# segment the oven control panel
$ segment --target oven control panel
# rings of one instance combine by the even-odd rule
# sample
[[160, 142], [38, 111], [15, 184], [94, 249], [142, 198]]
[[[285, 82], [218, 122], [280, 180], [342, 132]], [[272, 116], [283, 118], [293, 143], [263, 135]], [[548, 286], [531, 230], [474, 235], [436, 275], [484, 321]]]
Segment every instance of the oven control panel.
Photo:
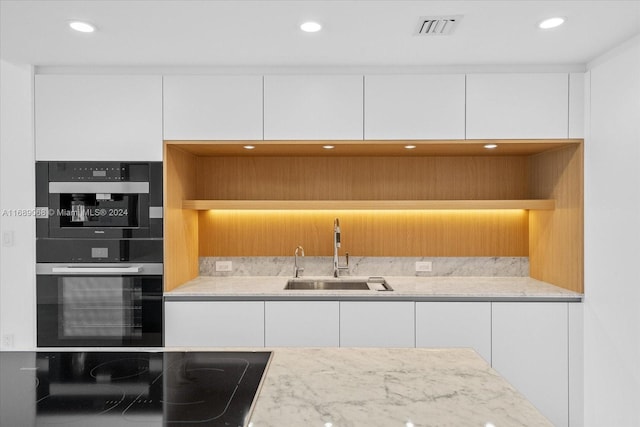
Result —
[[149, 180], [149, 163], [115, 162], [51, 162], [49, 165], [49, 182], [63, 182], [92, 181], [107, 182], [130, 181], [136, 182]]

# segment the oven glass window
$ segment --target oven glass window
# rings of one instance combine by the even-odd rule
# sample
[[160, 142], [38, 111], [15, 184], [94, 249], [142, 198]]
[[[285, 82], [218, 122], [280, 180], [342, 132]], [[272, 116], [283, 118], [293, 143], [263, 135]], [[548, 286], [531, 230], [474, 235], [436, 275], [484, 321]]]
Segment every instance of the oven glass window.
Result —
[[74, 193], [70, 194], [60, 194], [60, 209], [57, 213], [60, 218], [60, 227], [101, 227], [134, 228], [140, 226], [138, 216], [139, 194], [88, 193]]
[[62, 277], [62, 284], [59, 288], [59, 314], [58, 331], [60, 338], [73, 338], [90, 337], [94, 339], [137, 338], [142, 335], [142, 294], [141, 283], [139, 279], [128, 277]]

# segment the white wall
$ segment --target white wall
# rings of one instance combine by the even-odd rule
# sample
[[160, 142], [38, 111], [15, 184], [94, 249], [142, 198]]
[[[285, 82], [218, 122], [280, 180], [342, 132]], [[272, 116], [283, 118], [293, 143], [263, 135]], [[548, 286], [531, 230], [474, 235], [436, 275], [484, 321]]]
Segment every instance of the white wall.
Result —
[[585, 427], [613, 426], [620, 427], [640, 427], [640, 271], [638, 267], [640, 260], [640, 36], [590, 64], [590, 85], [588, 89], [590, 117], [585, 144], [585, 300], [584, 311]]
[[[23, 210], [33, 209], [35, 205], [35, 182], [33, 122], [33, 67], [24, 65], [17, 66], [0, 59], [0, 226], [2, 237], [2, 244], [0, 248], [0, 340], [0, 350], [21, 349], [35, 349], [35, 220], [32, 215], [18, 216], [16, 210]], [[5, 238], [12, 238], [13, 242], [6, 242]]]

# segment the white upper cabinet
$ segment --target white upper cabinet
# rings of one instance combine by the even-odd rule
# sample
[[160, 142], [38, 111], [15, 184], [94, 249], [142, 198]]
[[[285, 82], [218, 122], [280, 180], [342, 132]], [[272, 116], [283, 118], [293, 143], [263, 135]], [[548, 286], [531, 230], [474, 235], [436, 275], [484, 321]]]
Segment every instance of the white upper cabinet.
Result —
[[364, 127], [365, 139], [381, 140], [390, 139], [465, 139], [465, 76], [460, 74], [450, 75], [396, 75], [365, 76], [365, 95], [364, 99], [365, 111]]
[[585, 77], [584, 73], [571, 73], [569, 76], [569, 138], [584, 138], [585, 114], [584, 103], [585, 105]]
[[164, 140], [261, 140], [263, 136], [263, 76], [165, 76], [163, 82]]
[[162, 130], [162, 78], [157, 76], [76, 75], [37, 75], [35, 81], [35, 126], [36, 160], [68, 160], [161, 161], [163, 145]]
[[567, 73], [550, 73], [547, 74], [467, 74], [466, 93], [466, 139], [523, 139], [568, 138], [569, 79]]
[[352, 75], [281, 75], [281, 76], [264, 76], [264, 140], [363, 140], [363, 77]]

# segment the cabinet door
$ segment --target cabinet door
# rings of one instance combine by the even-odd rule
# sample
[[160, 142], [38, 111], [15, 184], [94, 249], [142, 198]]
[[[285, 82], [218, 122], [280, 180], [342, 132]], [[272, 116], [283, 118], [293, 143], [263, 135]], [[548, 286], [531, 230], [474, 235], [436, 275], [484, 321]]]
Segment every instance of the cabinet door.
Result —
[[237, 346], [264, 347], [264, 302], [258, 301], [231, 302], [207, 301], [167, 301], [165, 305], [165, 346], [197, 346], [228, 347]]
[[365, 139], [465, 139], [465, 76], [460, 73], [450, 75], [435, 75], [365, 76]]
[[568, 310], [567, 303], [492, 303], [492, 366], [529, 400], [557, 427], [568, 426]]
[[522, 139], [545, 138], [568, 138], [568, 74], [551, 74], [467, 74], [466, 93], [466, 139]]
[[585, 77], [584, 73], [570, 73], [569, 78], [569, 138], [584, 138], [585, 116]]
[[305, 76], [264, 76], [264, 140], [359, 140], [363, 138], [363, 76], [315, 75]]
[[339, 302], [335, 301], [266, 301], [265, 306], [265, 346], [298, 347], [339, 347]]
[[414, 308], [416, 303], [412, 302], [340, 302], [340, 347], [415, 347]]
[[163, 80], [164, 139], [169, 140], [261, 140], [263, 136], [263, 76], [165, 76]]
[[432, 347], [436, 348], [449, 347], [470, 347], [477, 351], [487, 362], [491, 364], [491, 303], [487, 302], [416, 302], [416, 347]]
[[162, 130], [162, 78], [157, 76], [37, 75], [35, 81], [35, 126], [36, 160], [50, 161], [54, 160], [69, 161], [76, 160], [161, 161], [163, 145]]

